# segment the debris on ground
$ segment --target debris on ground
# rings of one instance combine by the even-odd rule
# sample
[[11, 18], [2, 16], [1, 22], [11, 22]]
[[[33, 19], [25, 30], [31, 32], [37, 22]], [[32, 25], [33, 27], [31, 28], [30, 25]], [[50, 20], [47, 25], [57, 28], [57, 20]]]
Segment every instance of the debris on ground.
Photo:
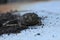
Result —
[[[21, 16], [15, 15], [14, 16], [12, 12], [9, 12], [5, 13], [0, 13], [0, 35], [5, 34], [16, 33], [20, 33], [20, 31], [28, 28], [28, 26], [41, 25], [42, 25], [41, 18], [42, 17], [38, 17], [38, 15], [34, 13], [26, 13], [23, 15]], [[38, 33], [38, 35], [39, 35], [39, 34]]]

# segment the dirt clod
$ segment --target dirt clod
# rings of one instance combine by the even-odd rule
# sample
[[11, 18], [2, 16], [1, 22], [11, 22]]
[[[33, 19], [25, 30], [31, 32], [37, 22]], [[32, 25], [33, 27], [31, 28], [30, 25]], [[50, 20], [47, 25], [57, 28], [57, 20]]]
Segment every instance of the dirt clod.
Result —
[[[0, 13], [0, 35], [5, 34], [16, 33], [20, 33], [20, 31], [21, 31], [28, 28], [28, 26], [32, 26], [37, 24], [41, 25], [42, 23], [40, 18], [39, 20], [40, 16], [39, 18], [38, 15], [34, 13], [27, 13], [22, 16], [14, 15], [12, 15], [12, 12], [8, 12], [6, 13], [2, 14], [4, 13]], [[36, 35], [41, 35], [39, 33]]]

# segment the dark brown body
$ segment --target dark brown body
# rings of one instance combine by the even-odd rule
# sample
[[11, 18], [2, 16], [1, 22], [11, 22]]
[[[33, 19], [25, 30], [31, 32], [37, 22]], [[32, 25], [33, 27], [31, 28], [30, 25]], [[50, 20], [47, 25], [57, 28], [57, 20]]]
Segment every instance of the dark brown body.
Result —
[[40, 26], [42, 24], [41, 20], [38, 16], [37, 14], [33, 13], [27, 13], [22, 16], [15, 15], [11, 15], [13, 14], [9, 12], [5, 14], [0, 14], [0, 34], [6, 34], [15, 33], [19, 33], [20, 31], [28, 28], [28, 26], [31, 26], [39, 24]]

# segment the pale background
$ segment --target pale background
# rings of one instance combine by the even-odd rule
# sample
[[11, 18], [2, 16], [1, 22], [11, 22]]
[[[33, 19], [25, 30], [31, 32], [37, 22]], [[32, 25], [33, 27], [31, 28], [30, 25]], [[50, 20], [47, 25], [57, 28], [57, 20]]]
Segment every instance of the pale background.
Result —
[[[0, 5], [0, 12], [6, 12], [11, 10], [22, 10], [22, 8], [20, 8], [22, 6], [23, 7], [23, 5], [30, 5], [38, 2], [50, 2], [54, 0], [44, 0], [44, 1], [41, 1], [41, 0], [35, 0], [33, 1], [33, 0], [31, 0], [28, 2], [25, 1], [25, 2], [18, 2], [22, 0], [8, 0], [8, 3], [7, 4]], [[57, 2], [58, 0], [56, 0]], [[24, 0], [23, 0], [24, 1]], [[54, 1], [55, 1], [55, 0]], [[14, 2], [13, 2], [14, 1]], [[20, 9], [19, 8], [20, 8]]]

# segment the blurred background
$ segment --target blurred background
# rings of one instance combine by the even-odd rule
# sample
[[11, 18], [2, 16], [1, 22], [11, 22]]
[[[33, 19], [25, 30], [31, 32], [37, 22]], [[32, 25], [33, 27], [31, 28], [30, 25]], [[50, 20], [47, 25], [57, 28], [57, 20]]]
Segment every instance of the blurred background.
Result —
[[0, 4], [12, 3], [19, 2], [33, 2], [36, 1], [34, 2], [39, 1], [60, 1], [58, 0], [0, 0]]
[[19, 9], [20, 10], [19, 8], [22, 6], [23, 7], [22, 5], [26, 5], [25, 4], [29, 5], [29, 3], [33, 3], [32, 4], [36, 2], [46, 1], [50, 1], [48, 0], [0, 0], [0, 12], [2, 12], [6, 11]]
[[[6, 12], [6, 11], [10, 11], [10, 10], [22, 10], [26, 4], [26, 6], [32, 5], [33, 4], [34, 5], [35, 3], [39, 2], [40, 4], [41, 2], [50, 2], [50, 1], [57, 1], [57, 0], [0, 0], [0, 12]], [[59, 1], [59, 0], [58, 0]]]
[[17, 2], [27, 2], [38, 1], [49, 1], [47, 0], [0, 0], [0, 4], [10, 3]]

